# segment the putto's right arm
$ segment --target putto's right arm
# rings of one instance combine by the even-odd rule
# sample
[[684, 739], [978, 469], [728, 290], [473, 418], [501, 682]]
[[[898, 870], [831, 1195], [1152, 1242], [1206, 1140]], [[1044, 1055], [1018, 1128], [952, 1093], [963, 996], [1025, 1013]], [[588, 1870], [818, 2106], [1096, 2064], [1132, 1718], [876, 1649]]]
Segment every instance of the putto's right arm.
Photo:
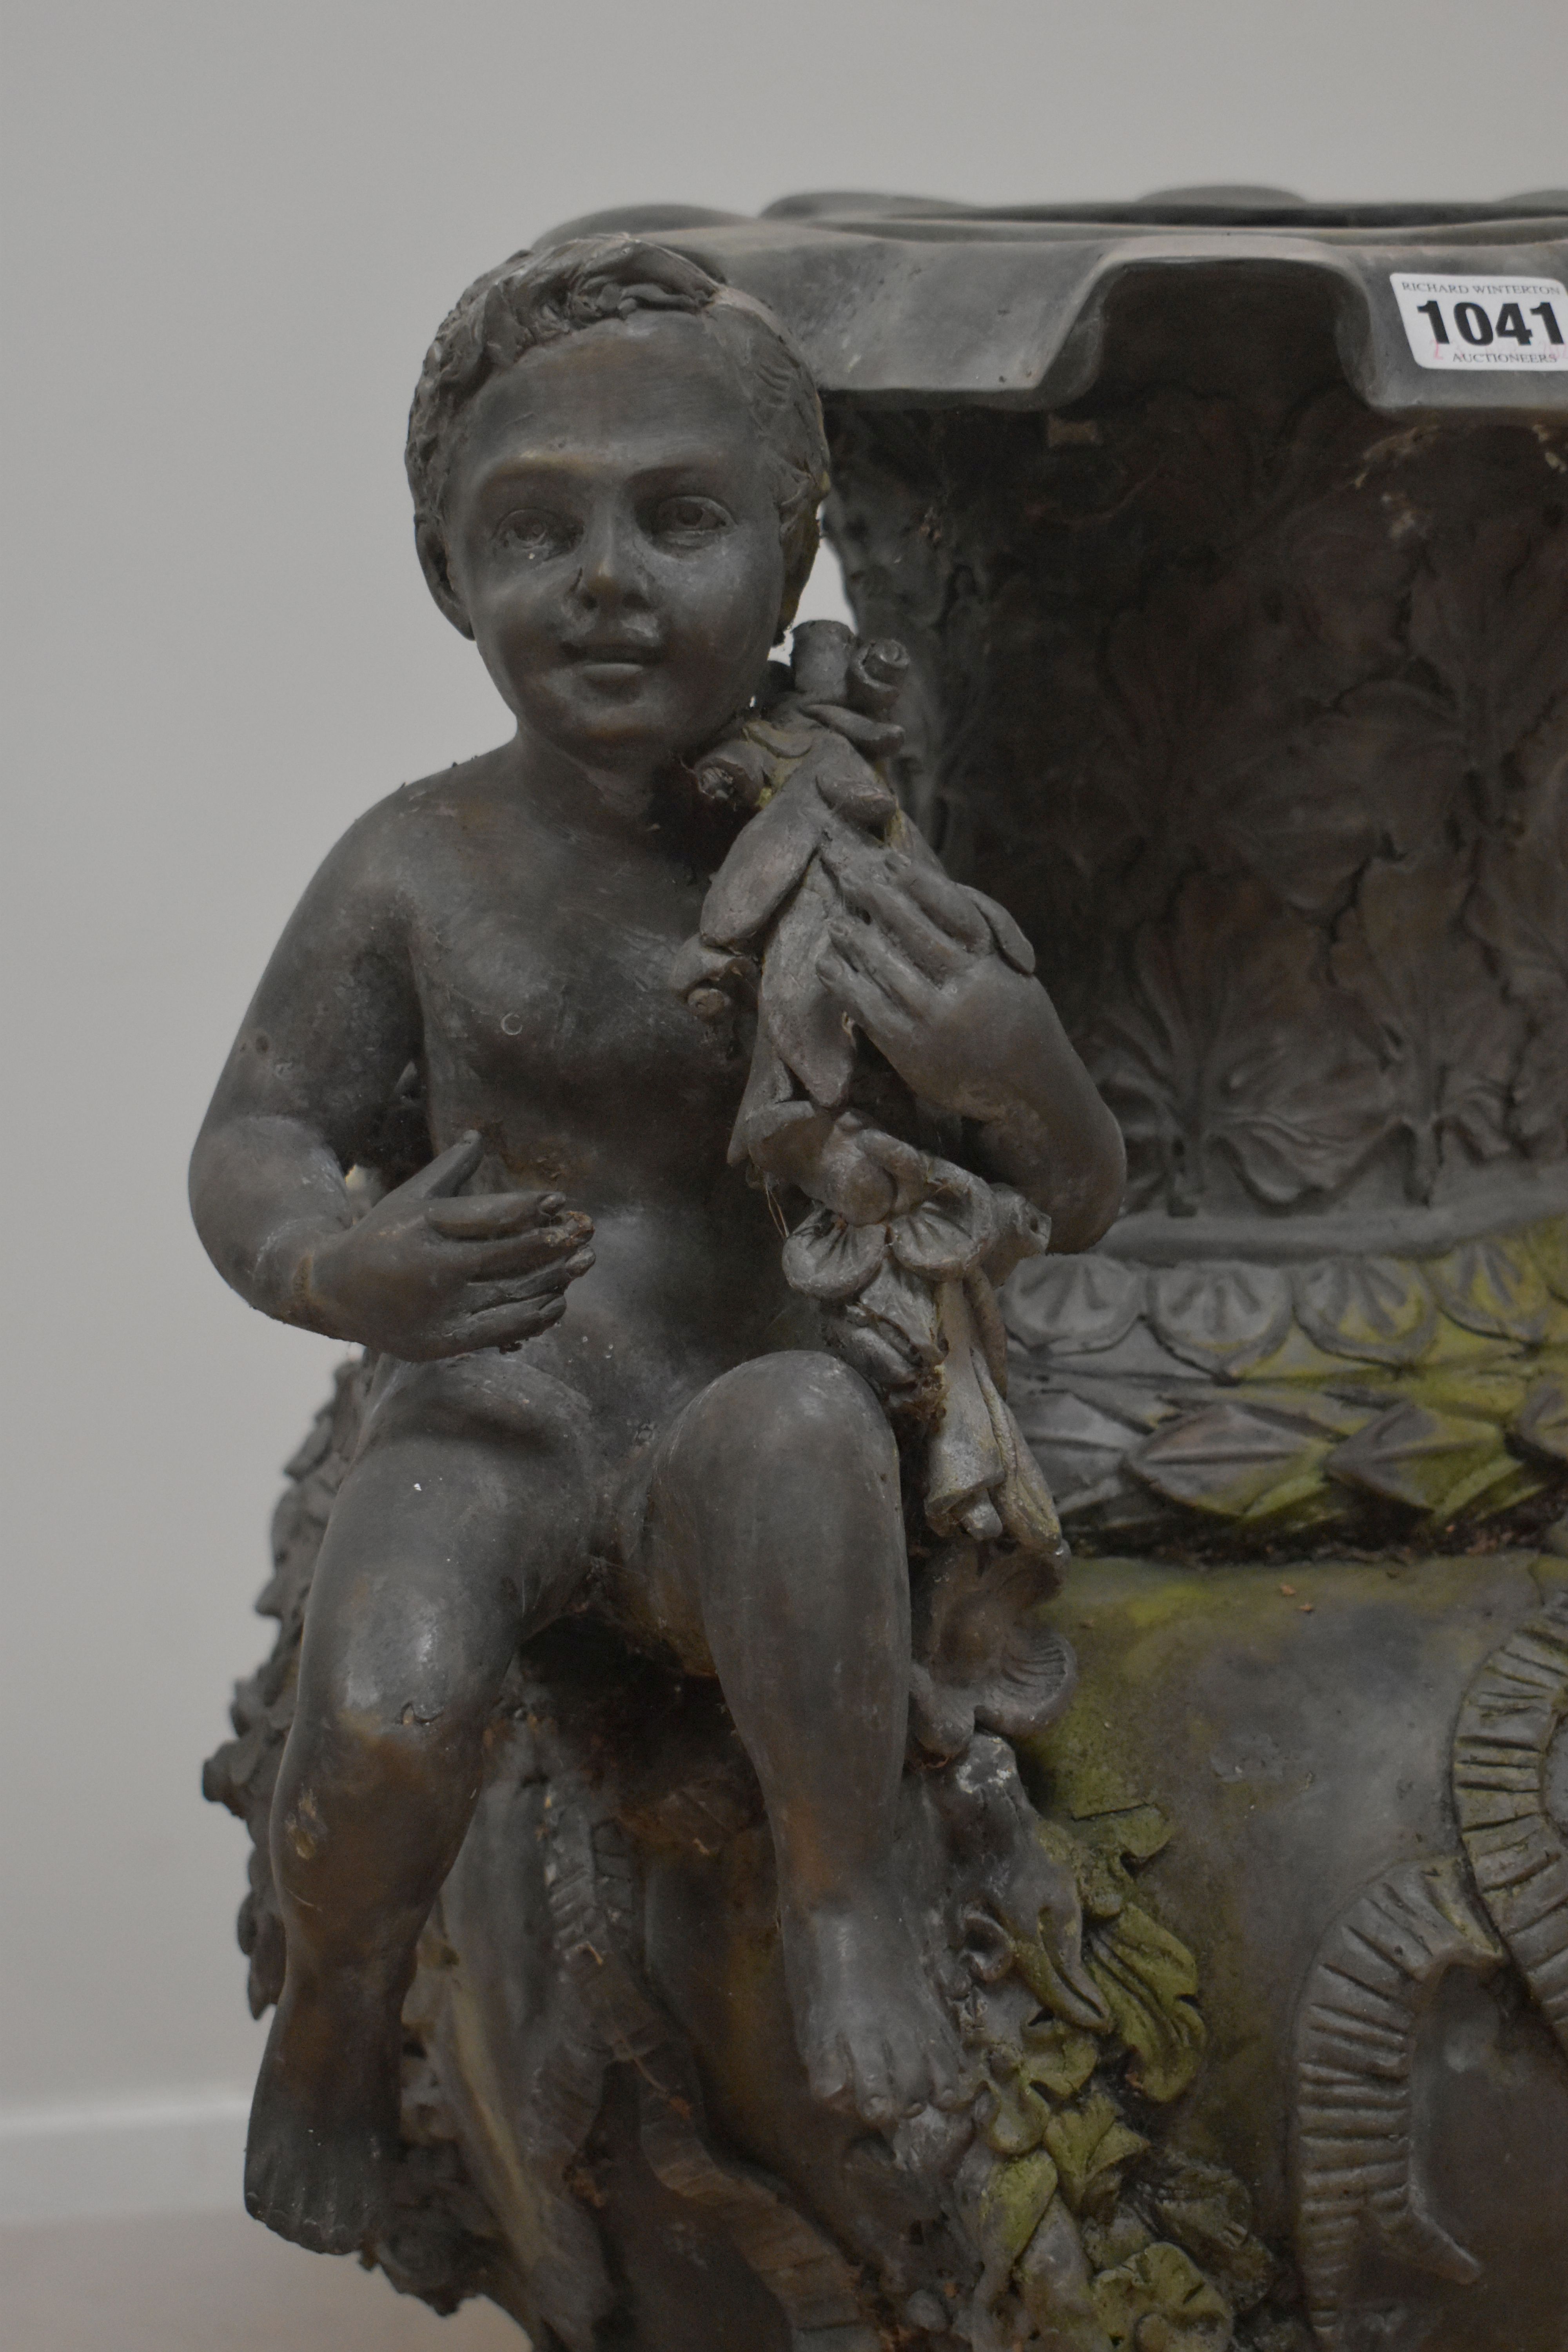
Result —
[[278, 1318], [316, 1327], [307, 1283], [310, 1250], [352, 1223], [344, 1176], [370, 1145], [403, 1071], [420, 1055], [421, 1027], [400, 908], [377, 853], [384, 831], [374, 811], [346, 835], [320, 869], [279, 940], [228, 1057], [192, 1156], [189, 1192], [197, 1232], [220, 1274], [247, 1302]]

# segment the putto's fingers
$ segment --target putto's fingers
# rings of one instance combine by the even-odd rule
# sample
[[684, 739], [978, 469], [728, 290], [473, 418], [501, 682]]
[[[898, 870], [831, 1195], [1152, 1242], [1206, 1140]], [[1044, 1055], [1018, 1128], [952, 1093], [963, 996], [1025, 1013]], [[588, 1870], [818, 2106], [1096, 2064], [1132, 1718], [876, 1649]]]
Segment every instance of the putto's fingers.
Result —
[[465, 1310], [470, 1314], [562, 1294], [571, 1283], [588, 1271], [593, 1263], [593, 1252], [584, 1252], [566, 1263], [536, 1269], [531, 1274], [500, 1281], [476, 1281], [468, 1286]]
[[453, 1233], [432, 1223], [430, 1239], [437, 1248], [449, 1247], [465, 1275], [476, 1275], [490, 1265], [503, 1270], [524, 1270], [551, 1257], [567, 1254], [587, 1237], [581, 1229], [559, 1220], [555, 1223], [529, 1227], [515, 1233]]
[[845, 960], [886, 993], [896, 1007], [906, 1014], [918, 1015], [931, 1002], [932, 981], [915, 967], [886, 936], [871, 927], [857, 923], [831, 922], [827, 927], [830, 940]]
[[952, 932], [940, 928], [903, 889], [889, 883], [876, 883], [866, 887], [861, 902], [881, 929], [895, 940], [922, 973], [940, 983], [957, 969], [965, 952], [964, 945]]
[[468, 1131], [399, 1189], [404, 1199], [416, 1202], [451, 1195], [475, 1171], [484, 1155], [484, 1142], [476, 1131]]
[[910, 895], [941, 927], [973, 952], [987, 952], [994, 945], [989, 926], [969, 895], [941, 870], [907, 861], [900, 880]]
[[1006, 961], [1025, 976], [1034, 976], [1037, 965], [1036, 953], [1032, 943], [1010, 914], [999, 903], [966, 885], [963, 892], [977, 908], [986, 921], [996, 946]]
[[888, 994], [831, 947], [820, 951], [815, 967], [818, 979], [865, 1032], [879, 1046], [902, 1035], [910, 1026], [907, 1013]]
[[848, 988], [857, 991], [864, 1001], [877, 1003], [883, 1013], [891, 1016], [901, 1009], [883, 990], [875, 977], [867, 970], [858, 943], [840, 936], [840, 926], [829, 925], [829, 943], [820, 950], [815, 963], [817, 975], [830, 990], [842, 994]]
[[[426, 1213], [432, 1228], [452, 1239], [463, 1240], [494, 1238], [541, 1229], [563, 1204], [560, 1195], [519, 1192], [437, 1201]], [[580, 1212], [572, 1213], [584, 1232], [591, 1231], [591, 1222]]]
[[566, 1311], [567, 1300], [558, 1293], [550, 1297], [491, 1308], [465, 1318], [453, 1328], [453, 1335], [468, 1350], [492, 1347], [512, 1348], [558, 1324]]
[[465, 1240], [497, 1237], [535, 1228], [542, 1222], [541, 1196], [519, 1192], [466, 1196], [434, 1201], [426, 1211], [426, 1221], [434, 1230], [452, 1239]]
[[579, 1229], [557, 1226], [494, 1241], [465, 1244], [458, 1264], [460, 1272], [472, 1281], [520, 1278], [540, 1271], [560, 1272], [563, 1265], [584, 1255], [588, 1265], [593, 1262], [593, 1251], [585, 1247], [587, 1236]]
[[865, 914], [899, 942], [921, 971], [940, 982], [956, 969], [963, 950], [952, 930], [936, 924], [905, 887], [907, 875], [913, 870], [909, 860], [879, 850], [840, 856], [827, 860], [847, 902]]

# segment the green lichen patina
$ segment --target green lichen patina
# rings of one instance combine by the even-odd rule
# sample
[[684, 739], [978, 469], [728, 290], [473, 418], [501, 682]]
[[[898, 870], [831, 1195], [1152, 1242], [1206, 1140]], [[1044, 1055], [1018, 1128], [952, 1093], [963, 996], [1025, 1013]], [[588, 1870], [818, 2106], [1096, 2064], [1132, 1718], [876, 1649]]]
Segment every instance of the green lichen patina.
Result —
[[[1155, 1269], [1113, 1259], [1041, 1261], [1015, 1275], [1005, 1305], [1021, 1354], [1014, 1386], [1020, 1421], [1053, 1477], [1065, 1523], [1081, 1549], [1155, 1538], [1236, 1552], [1361, 1537], [1470, 1544], [1488, 1528], [1535, 1529], [1568, 1500], [1568, 1220], [1556, 1215], [1518, 1231], [1468, 1242], [1437, 1259], [1334, 1258], [1291, 1267], [1238, 1262]], [[1088, 1485], [1074, 1447], [1086, 1444], [1110, 1478]]]
[[[981, 2136], [998, 2163], [980, 2197], [975, 2227], [992, 2280], [1000, 2273], [1054, 2342], [1085, 2352], [1163, 2346], [1171, 2352], [1220, 2352], [1233, 2342], [1236, 2314], [1260, 2305], [1279, 2273], [1275, 2259], [1253, 2231], [1249, 2194], [1230, 2169], [1163, 2147], [1139, 2117], [1179, 2101], [1194, 2083], [1206, 2045], [1194, 1957], [1142, 1897], [1133, 1866], [1150, 1862], [1169, 1842], [1172, 1827], [1154, 1803], [1123, 1801], [1126, 1785], [1104, 1761], [1054, 1776], [1058, 1811], [1037, 1832], [1054, 1860], [1070, 1872], [1084, 1915], [1083, 1959], [1110, 2012], [1107, 2031], [1092, 2033], [1054, 2013], [1058, 1984], [1045, 1936], [1010, 1938], [1010, 1965], [1042, 2006], [1015, 2044], [997, 2043], [985, 2052], [988, 2089]], [[1108, 1810], [1065, 1821], [1061, 1799], [1082, 1802], [1091, 1790], [1113, 1794]]]
[[[1529, 1639], [1544, 1599], [1564, 1589], [1568, 1558], [1502, 1551], [1178, 1567], [1152, 1560], [1079, 1560], [1048, 1615], [1079, 1651], [1080, 1688], [1060, 1722], [1026, 1747], [1025, 1771], [1056, 1853], [1072, 1856], [1085, 1914], [1085, 1957], [1116, 2018], [1086, 2077], [1075, 2078], [1082, 2038], [1063, 2028], [1013, 2077], [1013, 2113], [1034, 2098], [1073, 2116], [1103, 2095], [1122, 2128], [1152, 2143], [1135, 2154], [1119, 2147], [1110, 2195], [1078, 2189], [1096, 2320], [1110, 2346], [1244, 2347], [1301, 2352], [1312, 2342], [1289, 2265], [1270, 2253], [1293, 2239], [1288, 2123], [1297, 2098], [1289, 2068], [1300, 1990], [1331, 1923], [1383, 1874], [1454, 1854], [1459, 1843], [1450, 1794], [1455, 1724], [1479, 1670], [1512, 1638]], [[1440, 2168], [1445, 2221], [1483, 2268], [1468, 2304], [1478, 2346], [1545, 2350], [1568, 2279], [1540, 2276], [1510, 2251], [1531, 2200], [1506, 2149], [1568, 2150], [1568, 2086], [1545, 2030], [1505, 1968], [1489, 1990], [1435, 1989], [1433, 2017], [1464, 2017], [1451, 2049], [1488, 2053], [1431, 2073], [1445, 2028], [1416, 2024], [1418, 2154]], [[1388, 2256], [1369, 2288], [1435, 2320], [1456, 2288]], [[1136, 2008], [1116, 2009], [1103, 1937], [1115, 1933], [1117, 1960], [1137, 1958]], [[1228, 2321], [1196, 2295], [1202, 2285], [1229, 2306]], [[1043, 2145], [1068, 2185], [1059, 2148], [1045, 2131]], [[1176, 2249], [1194, 2279], [1157, 2249]]]

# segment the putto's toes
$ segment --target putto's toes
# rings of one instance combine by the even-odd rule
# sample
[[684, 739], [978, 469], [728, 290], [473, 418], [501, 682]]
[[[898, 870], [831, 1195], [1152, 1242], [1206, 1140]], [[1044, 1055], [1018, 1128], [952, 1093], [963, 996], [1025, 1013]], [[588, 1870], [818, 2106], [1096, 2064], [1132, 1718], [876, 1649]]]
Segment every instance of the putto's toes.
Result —
[[345, 2113], [331, 2095], [341, 2085], [301, 2083], [284, 2063], [264, 2062], [251, 2116], [245, 2171], [245, 2200], [249, 2213], [276, 2233], [312, 2252], [343, 2254], [368, 2249], [385, 2234], [391, 2220], [391, 2177], [396, 2147], [395, 2124], [378, 2123], [357, 2106]]
[[933, 2000], [928, 1998], [895, 2060], [895, 2080], [901, 2090], [900, 2113], [908, 2118], [930, 2105], [947, 2110], [968, 2103], [962, 2089], [962, 2063], [957, 2045]]
[[352, 2254], [374, 2244], [391, 2221], [386, 2169], [374, 2146], [340, 2144], [329, 2150], [318, 2146], [269, 2151], [247, 2164], [246, 2203], [250, 2213], [273, 2231], [313, 2252]]
[[851, 2105], [867, 2123], [884, 2129], [933, 2104], [948, 2106], [966, 2105], [962, 2053], [893, 1900], [885, 1895], [862, 1906], [795, 1916], [786, 1927], [786, 1963], [799, 2042], [814, 2095], [830, 2105]]
[[864, 2119], [882, 2126], [898, 2120], [905, 2110], [904, 2092], [895, 2054], [882, 2036], [873, 2034], [862, 2048], [857, 2074], [855, 2105]]
[[880, 2053], [886, 2072], [887, 2091], [882, 2119], [905, 2120], [928, 2103], [930, 2092], [929, 2069], [916, 2036], [900, 2021], [901, 2027], [880, 2044]]

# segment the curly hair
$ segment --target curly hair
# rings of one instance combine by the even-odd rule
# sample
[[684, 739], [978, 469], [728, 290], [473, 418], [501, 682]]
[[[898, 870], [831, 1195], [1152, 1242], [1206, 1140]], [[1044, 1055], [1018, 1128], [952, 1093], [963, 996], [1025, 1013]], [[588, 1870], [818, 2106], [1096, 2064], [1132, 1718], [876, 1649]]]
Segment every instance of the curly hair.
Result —
[[789, 625], [818, 548], [817, 510], [827, 488], [827, 448], [818, 394], [802, 353], [779, 320], [757, 299], [716, 279], [695, 263], [666, 247], [622, 234], [571, 239], [534, 258], [520, 252], [473, 282], [444, 321], [427, 354], [411, 407], [405, 457], [418, 532], [442, 532], [442, 509], [458, 420], [489, 377], [515, 364], [530, 351], [641, 310], [682, 312], [698, 318], [727, 361], [772, 462], [785, 572], [780, 634]]

